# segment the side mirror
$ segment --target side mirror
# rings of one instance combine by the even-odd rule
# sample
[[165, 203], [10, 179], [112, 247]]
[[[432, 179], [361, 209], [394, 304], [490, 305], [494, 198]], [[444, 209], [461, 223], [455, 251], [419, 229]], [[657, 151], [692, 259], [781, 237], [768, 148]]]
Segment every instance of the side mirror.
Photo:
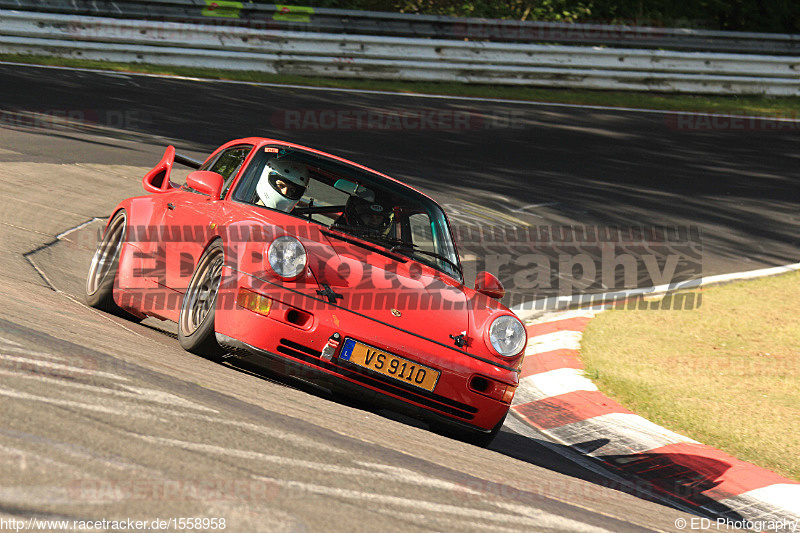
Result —
[[488, 272], [482, 271], [477, 274], [475, 285], [475, 290], [480, 293], [495, 299], [502, 299], [505, 294], [505, 290], [502, 284], [495, 276]]
[[187, 185], [198, 192], [209, 195], [213, 199], [219, 199], [223, 186], [224, 180], [222, 176], [216, 172], [206, 171], [193, 171], [186, 177]]

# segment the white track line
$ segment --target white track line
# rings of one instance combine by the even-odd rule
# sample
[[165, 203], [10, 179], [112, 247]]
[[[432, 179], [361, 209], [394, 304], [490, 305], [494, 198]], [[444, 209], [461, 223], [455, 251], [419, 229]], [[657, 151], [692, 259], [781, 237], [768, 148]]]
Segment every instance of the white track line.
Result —
[[542, 317], [526, 322], [528, 326], [539, 324], [573, 319], [578, 318], [593, 318], [597, 315], [597, 310], [587, 309], [574, 309], [565, 311], [550, 313], [546, 316]]
[[205, 415], [197, 413], [185, 413], [180, 417], [207, 422], [214, 424], [227, 425], [255, 432], [273, 439], [285, 440], [294, 444], [312, 448], [322, 450], [329, 454], [340, 454], [347, 453], [347, 450], [331, 446], [313, 439], [304, 437], [298, 434], [287, 432], [276, 428], [263, 426], [237, 420], [224, 419], [219, 417]]
[[597, 391], [598, 389], [592, 381], [584, 376], [583, 370], [570, 368], [560, 368], [522, 378], [513, 401], [513, 406], [579, 391]]
[[133, 417], [149, 419], [155, 419], [156, 417], [147, 413], [138, 412], [133, 409], [115, 409], [104, 405], [94, 404], [90, 404], [74, 401], [39, 396], [11, 389], [0, 387], [0, 395], [17, 399], [35, 401], [62, 407], [83, 409], [96, 412], [118, 416], [123, 418], [128, 417]]
[[96, 217], [93, 217], [92, 219], [78, 225], [72, 228], [66, 230], [60, 234], [56, 235], [56, 239], [61, 239], [65, 238], [69, 234], [79, 230], [97, 221], [103, 220]]
[[521, 525], [534, 529], [548, 528], [560, 531], [591, 532], [606, 532], [607, 530], [549, 513], [540, 509], [526, 508], [524, 515], [518, 514], [519, 510], [515, 508], [515, 512], [506, 514], [492, 511], [469, 508], [454, 505], [373, 493], [286, 480], [267, 477], [259, 477], [259, 479], [267, 480], [286, 488], [310, 492], [314, 494], [366, 503], [375, 503], [413, 509], [416, 512], [429, 512], [438, 515], [453, 515], [466, 518]]
[[0, 370], [0, 375], [25, 379], [33, 379], [40, 382], [66, 388], [129, 399], [185, 408], [215, 413], [219, 411], [195, 403], [167, 392], [151, 389], [126, 385], [117, 385], [127, 390], [122, 390], [76, 382], [34, 374]]
[[617, 455], [627, 455], [645, 453], [651, 450], [672, 444], [698, 442], [689, 438], [661, 427], [638, 415], [626, 413], [610, 413], [546, 430], [548, 434], [553, 436], [562, 442], [571, 446], [582, 443], [594, 441], [609, 441], [598, 449], [589, 451], [585, 454], [592, 456]]
[[121, 381], [128, 381], [127, 378], [111, 373], [81, 368], [73, 366], [48, 362], [40, 360], [4, 354], [0, 354], [0, 359], [15, 363], [19, 363], [22, 368], [21, 372], [31, 372], [26, 370], [29, 366], [42, 368], [54, 371], [96, 377], [104, 377], [110, 379]]
[[[377, 469], [372, 464], [370, 469], [337, 465], [325, 462], [318, 462], [291, 458], [284, 455], [272, 455], [255, 451], [225, 447], [214, 445], [145, 435], [131, 434], [135, 437], [148, 442], [176, 448], [257, 461], [284, 466], [296, 467], [345, 476], [354, 476], [399, 482], [449, 491], [466, 491], [479, 494], [475, 491], [454, 483], [422, 475], [412, 471], [400, 468], [391, 468], [387, 465]], [[360, 463], [366, 465], [370, 463]]]
[[0, 395], [12, 398], [39, 402], [61, 407], [79, 409], [118, 416], [124, 419], [134, 417], [144, 419], [166, 421], [166, 416], [172, 416], [179, 420], [185, 419], [189, 413], [185, 411], [180, 411], [158, 406], [143, 406], [139, 402], [131, 403], [117, 403], [112, 406], [109, 401], [102, 403], [87, 403], [66, 399], [42, 396], [0, 386]]
[[[416, 515], [405, 510], [396, 510], [383, 507], [383, 508], [373, 507], [370, 511], [387, 516], [392, 517], [396, 520], [401, 520], [407, 524], [413, 524], [425, 531], [459, 531], [472, 530], [478, 525], [474, 519], [468, 518], [461, 520], [457, 518], [434, 514]], [[504, 527], [494, 523], [490, 525], [485, 523], [480, 525], [483, 529], [488, 530], [490, 529], [492, 533], [519, 533], [521, 529], [517, 526]]]
[[[25, 356], [34, 357], [41, 359], [47, 359], [53, 361], [57, 361], [64, 362], [68, 360], [68, 358], [64, 356], [60, 356], [45, 352], [41, 352], [27, 349], [8, 346], [0, 347], [1, 352], [0, 357], [7, 355], [10, 357], [19, 357], [23, 355]], [[16, 353], [7, 353], [5, 352], [18, 352]]]
[[0, 344], [21, 348], [24, 346], [23, 345], [15, 341], [13, 341], [4, 337], [0, 336]]
[[525, 352], [525, 356], [544, 353], [560, 349], [579, 350], [582, 333], [577, 331], [562, 330], [542, 335], [531, 337], [528, 341]]
[[720, 500], [721, 504], [740, 514], [745, 515], [751, 520], [767, 519], [774, 518], [777, 512], [785, 517], [792, 514], [797, 522], [795, 531], [800, 530], [800, 485], [790, 484], [774, 484], [762, 488], [756, 489], [728, 499]]

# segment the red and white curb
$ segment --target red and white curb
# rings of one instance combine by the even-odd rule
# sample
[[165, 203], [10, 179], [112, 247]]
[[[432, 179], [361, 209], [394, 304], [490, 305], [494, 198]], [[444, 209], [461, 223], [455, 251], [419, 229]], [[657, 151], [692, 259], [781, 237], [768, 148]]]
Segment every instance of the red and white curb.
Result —
[[528, 343], [519, 386], [511, 409], [514, 414], [555, 441], [647, 482], [656, 493], [665, 494], [724, 518], [752, 521], [800, 520], [800, 484], [661, 427], [635, 414], [603, 395], [591, 381], [583, 375], [582, 364], [578, 356], [582, 332], [598, 310], [571, 310], [552, 314], [527, 322]]

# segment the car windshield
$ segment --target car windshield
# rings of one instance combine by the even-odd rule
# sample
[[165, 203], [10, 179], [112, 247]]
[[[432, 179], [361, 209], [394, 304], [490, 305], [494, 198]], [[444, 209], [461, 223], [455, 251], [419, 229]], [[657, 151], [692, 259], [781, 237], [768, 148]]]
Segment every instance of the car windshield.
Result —
[[361, 240], [381, 246], [394, 254], [406, 256], [444, 272], [459, 281], [463, 281], [460, 264], [446, 218], [438, 204], [410, 188], [359, 168], [319, 155], [296, 149], [267, 146], [255, 154], [233, 194], [233, 199], [270, 209], [277, 209], [328, 227], [334, 239], [339, 235], [354, 236]]

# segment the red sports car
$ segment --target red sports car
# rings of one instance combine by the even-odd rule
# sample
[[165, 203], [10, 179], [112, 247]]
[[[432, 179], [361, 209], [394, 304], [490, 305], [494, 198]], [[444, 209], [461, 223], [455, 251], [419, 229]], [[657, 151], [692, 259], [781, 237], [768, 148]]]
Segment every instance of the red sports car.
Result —
[[[481, 271], [473, 288], [465, 286], [459, 256], [445, 213], [434, 200], [394, 179], [347, 160], [309, 148], [270, 139], [246, 138], [224, 144], [202, 163], [177, 155], [171, 145], [158, 165], [142, 178], [148, 195], [123, 200], [112, 213], [90, 267], [86, 290], [89, 305], [140, 319], [149, 316], [177, 322], [180, 344], [191, 352], [217, 359], [229, 354], [249, 358], [271, 370], [325, 386], [416, 417], [473, 442], [487, 444], [501, 428], [516, 389], [526, 341], [525, 327], [499, 300], [505, 292], [495, 276]], [[182, 187], [169, 179], [175, 161], [195, 168]]]

